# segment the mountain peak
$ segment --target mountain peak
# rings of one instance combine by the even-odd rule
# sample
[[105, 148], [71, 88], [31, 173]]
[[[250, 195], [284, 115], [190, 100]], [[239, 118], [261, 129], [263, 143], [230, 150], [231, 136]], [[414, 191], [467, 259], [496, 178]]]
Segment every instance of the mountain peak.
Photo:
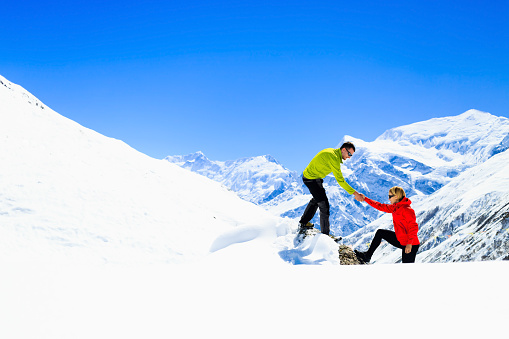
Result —
[[386, 140], [393, 141], [399, 144], [404, 143], [409, 143], [419, 147], [451, 150], [454, 153], [465, 155], [469, 154], [472, 155], [481, 156], [480, 152], [484, 154], [489, 154], [491, 148], [500, 143], [509, 133], [509, 119], [502, 117], [497, 117], [489, 113], [471, 109], [459, 115], [432, 119], [398, 127], [388, 130], [375, 140], [378, 141]]
[[359, 146], [363, 147], [365, 143], [363, 140], [347, 135], [345, 135], [337, 145], [335, 148], [339, 148], [346, 142], [352, 142], [356, 148], [356, 150]]
[[184, 155], [167, 156], [163, 160], [170, 161], [168, 162], [174, 163], [182, 167], [188, 168], [191, 167], [195, 168], [199, 167], [200, 168], [204, 166], [210, 166], [214, 163], [208, 159], [203, 152], [197, 150], [197, 152]]
[[269, 162], [277, 164], [281, 164], [277, 161], [278, 160], [271, 155], [263, 155], [265, 156], [261, 156]]
[[493, 115], [487, 112], [482, 111], [474, 109], [470, 109], [465, 112], [461, 114], [458, 115], [458, 117], [467, 118], [471, 117], [474, 118], [481, 118], [492, 117]]

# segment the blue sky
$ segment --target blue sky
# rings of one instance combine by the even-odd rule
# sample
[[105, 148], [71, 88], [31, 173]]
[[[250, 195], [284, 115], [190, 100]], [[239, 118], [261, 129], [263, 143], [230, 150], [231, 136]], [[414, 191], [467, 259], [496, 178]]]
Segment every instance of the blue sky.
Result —
[[509, 1], [191, 1], [52, 1], [45, 1], [12, 1], [2, 4], [0, 15], [0, 74], [24, 87], [60, 114], [101, 133], [124, 141], [138, 150], [155, 158], [201, 151], [214, 160], [228, 160], [270, 153], [291, 170], [301, 171], [319, 150], [337, 145], [345, 134], [371, 142], [387, 129], [432, 118], [459, 114], [472, 108], [509, 118]]

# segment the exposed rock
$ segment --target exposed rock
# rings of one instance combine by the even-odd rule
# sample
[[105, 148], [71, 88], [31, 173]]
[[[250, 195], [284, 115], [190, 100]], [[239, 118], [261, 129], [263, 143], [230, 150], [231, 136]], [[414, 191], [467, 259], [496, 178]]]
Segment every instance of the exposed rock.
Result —
[[361, 264], [357, 258], [353, 250], [350, 246], [343, 245], [339, 245], [339, 257], [341, 265], [359, 265]]

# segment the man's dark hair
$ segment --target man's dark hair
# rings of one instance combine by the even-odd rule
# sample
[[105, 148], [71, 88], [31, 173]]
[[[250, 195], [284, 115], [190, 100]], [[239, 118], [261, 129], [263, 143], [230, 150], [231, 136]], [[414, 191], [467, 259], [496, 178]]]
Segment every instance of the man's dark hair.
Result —
[[351, 148], [355, 152], [356, 150], [354, 144], [351, 142], [345, 142], [340, 148], [340, 149], [344, 148], [348, 149], [347, 150]]

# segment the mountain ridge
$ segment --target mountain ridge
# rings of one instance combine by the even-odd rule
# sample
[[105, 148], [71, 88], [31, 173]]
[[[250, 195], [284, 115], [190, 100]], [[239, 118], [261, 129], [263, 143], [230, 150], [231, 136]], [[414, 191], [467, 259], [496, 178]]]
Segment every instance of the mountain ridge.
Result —
[[[358, 191], [369, 195], [382, 202], [389, 188], [397, 185], [405, 188], [408, 196], [415, 198], [428, 196], [438, 190], [464, 171], [485, 161], [491, 157], [506, 150], [509, 145], [509, 119], [502, 117], [496, 117], [488, 113], [475, 110], [469, 110], [457, 116], [432, 119], [390, 129], [370, 143], [348, 135], [343, 137], [336, 147], [340, 147], [344, 141], [352, 141], [356, 146], [356, 154], [342, 165], [342, 170], [347, 182]], [[265, 173], [265, 175], [253, 174], [252, 178], [244, 167], [242, 182], [236, 181], [234, 173], [237, 160], [227, 162], [212, 162], [214, 166], [200, 167], [195, 163], [180, 165], [214, 179], [240, 194], [242, 198], [260, 205], [274, 214], [295, 219], [299, 218], [311, 197], [300, 178], [302, 174], [287, 169], [282, 166], [277, 171], [286, 171], [286, 176], [270, 176], [271, 169], [254, 166], [251, 170]], [[335, 234], [345, 236], [352, 233], [378, 218], [380, 213], [361, 205], [340, 189], [332, 176], [328, 176], [323, 180], [331, 203], [331, 229]], [[256, 191], [256, 185], [241, 188], [246, 180], [265, 180], [265, 191]], [[255, 159], [243, 158], [242, 163], [246, 165]], [[276, 184], [276, 178], [287, 182]], [[224, 170], [225, 163], [228, 163], [228, 170]], [[167, 157], [168, 162], [176, 158]], [[271, 183], [274, 187], [271, 196]], [[319, 222], [315, 216], [314, 223]]]
[[[119, 140], [104, 136], [61, 115], [47, 107], [20, 86], [12, 84], [2, 77], [0, 88], [0, 214], [2, 221], [0, 227], [0, 262], [161, 263], [194, 262], [210, 255], [210, 247], [223, 233], [242, 227], [253, 229], [246, 235], [287, 233], [287, 226], [284, 220], [270, 214], [261, 208], [243, 200], [216, 182], [163, 160], [151, 158]], [[245, 235], [228, 240], [233, 243], [250, 239]]]

